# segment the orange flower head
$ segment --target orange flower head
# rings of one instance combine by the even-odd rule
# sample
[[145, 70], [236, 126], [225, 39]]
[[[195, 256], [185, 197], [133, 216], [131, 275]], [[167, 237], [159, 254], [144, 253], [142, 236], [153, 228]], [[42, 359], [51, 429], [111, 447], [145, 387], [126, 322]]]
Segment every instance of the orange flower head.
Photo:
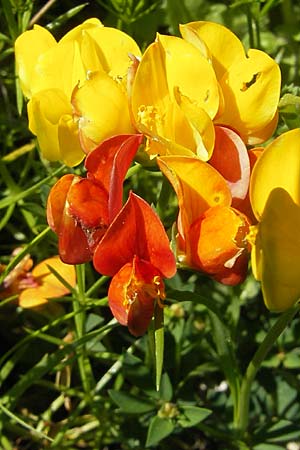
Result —
[[142, 141], [142, 135], [119, 135], [105, 141], [88, 155], [85, 162], [85, 166], [87, 170], [87, 179], [71, 174], [63, 176], [52, 188], [49, 195], [47, 205], [47, 218], [49, 225], [59, 238], [59, 254], [64, 262], [70, 264], [77, 264], [86, 262], [92, 259], [94, 250], [105, 233], [108, 226], [122, 206], [123, 182], [127, 171], [138, 148]]
[[160, 305], [165, 297], [163, 279], [172, 277], [176, 271], [175, 258], [170, 248], [169, 241], [162, 224], [159, 218], [150, 206], [142, 199], [131, 192], [129, 199], [109, 227], [105, 235], [96, 248], [93, 260], [96, 270], [105, 275], [113, 276], [108, 293], [109, 305], [113, 314], [122, 325], [127, 325], [131, 333], [136, 336], [144, 334], [152, 317], [156, 300]]

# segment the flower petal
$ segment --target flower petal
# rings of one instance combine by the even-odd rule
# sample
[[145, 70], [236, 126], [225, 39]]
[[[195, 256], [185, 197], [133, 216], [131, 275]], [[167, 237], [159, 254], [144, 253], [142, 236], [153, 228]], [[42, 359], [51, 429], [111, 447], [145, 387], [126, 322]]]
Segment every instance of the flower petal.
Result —
[[300, 205], [300, 185], [299, 181], [300, 177], [300, 129], [295, 129], [284, 133], [268, 145], [255, 165], [251, 176], [250, 191], [250, 197], [253, 211], [258, 221], [262, 216], [267, 200], [273, 189], [280, 187], [284, 189], [291, 197], [296, 204]]
[[226, 180], [230, 189], [232, 197], [232, 206], [236, 206], [234, 202], [238, 202], [246, 197], [248, 190], [250, 178], [250, 163], [247, 148], [239, 136], [232, 130], [226, 127], [216, 126], [215, 129], [216, 137], [214, 150], [211, 158], [209, 162]]
[[159, 218], [150, 206], [143, 199], [132, 193], [130, 193], [129, 199], [108, 229], [105, 235], [97, 247], [95, 251], [93, 262], [97, 271], [106, 275], [113, 275], [120, 270], [121, 267], [133, 260], [135, 255], [142, 259], [151, 263], [165, 277], [170, 277], [174, 275], [176, 271], [175, 259], [170, 247], [169, 241], [162, 224]]
[[[247, 246], [246, 236], [249, 230], [249, 224], [247, 218], [232, 208], [224, 206], [216, 206], [209, 209], [193, 223], [190, 229], [189, 235], [191, 250], [191, 260], [193, 265], [206, 273], [216, 276], [224, 275], [225, 269], [229, 269], [228, 272], [234, 267], [237, 259], [245, 250]], [[242, 273], [242, 279], [245, 278], [246, 272]]]
[[24, 308], [29, 308], [38, 306], [47, 303], [49, 298], [53, 298], [60, 297], [69, 293], [69, 289], [64, 286], [54, 274], [50, 270], [48, 266], [52, 267], [55, 271], [59, 273], [70, 286], [75, 287], [76, 283], [76, 275], [74, 266], [65, 264], [62, 262], [58, 256], [54, 256], [43, 261], [33, 268], [32, 275], [39, 285], [39, 286], [33, 288], [29, 288], [22, 291], [19, 296], [19, 305]]
[[58, 233], [60, 229], [67, 197], [70, 188], [74, 178], [74, 174], [67, 174], [60, 178], [56, 183], [51, 189], [47, 201], [47, 221], [52, 230], [56, 233]]
[[[69, 209], [69, 202], [68, 198], [73, 185], [77, 184], [79, 177], [69, 174], [61, 178], [52, 188], [49, 195], [47, 203], [47, 218], [49, 225], [58, 236], [59, 242], [59, 254], [63, 262], [70, 264], [79, 264], [91, 260], [93, 247], [98, 241], [98, 236], [99, 230], [88, 230], [86, 235], [77, 219], [71, 216]], [[101, 237], [104, 231], [100, 228]]]
[[79, 130], [82, 148], [87, 153], [96, 147], [106, 138], [119, 134], [135, 133], [130, 118], [127, 98], [121, 84], [111, 78], [105, 72], [95, 72], [89, 76], [89, 78], [82, 86], [75, 88], [72, 97], [72, 102], [75, 112], [75, 116], [79, 122]]
[[[276, 62], [265, 53], [259, 50], [254, 49], [250, 49], [248, 53], [248, 57], [240, 60], [235, 60], [223, 77], [220, 82], [223, 93], [226, 106], [222, 115], [218, 117], [217, 122], [223, 125], [228, 125], [238, 131], [244, 141], [247, 143], [251, 142], [253, 135], [256, 139], [256, 143], [259, 143], [258, 137], [266, 127], [270, 133], [274, 128], [273, 124], [270, 128], [270, 122], [274, 122], [274, 116], [276, 116], [280, 93], [280, 87], [281, 79], [280, 70]], [[264, 136], [264, 138], [271, 136]]]
[[82, 59], [79, 46], [76, 41], [68, 41], [62, 44], [58, 44], [42, 54], [40, 56], [35, 66], [35, 69], [33, 73], [32, 90], [35, 93], [41, 90], [48, 89], [58, 89], [64, 92], [68, 99], [71, 97], [72, 91], [79, 82], [85, 80], [86, 76], [86, 71]]
[[44, 158], [50, 161], [60, 160], [63, 151], [60, 147], [58, 135], [58, 129], [60, 118], [69, 115], [70, 119], [72, 113], [70, 104], [62, 91], [55, 89], [50, 89], [41, 91], [34, 95], [28, 103], [28, 108], [29, 128], [37, 137], [40, 148]]
[[194, 134], [193, 132], [196, 145], [196, 154], [201, 160], [206, 161], [210, 158], [213, 152], [215, 140], [215, 131], [213, 123], [211, 119], [204, 109], [200, 108], [196, 105], [187, 97], [181, 94], [178, 88], [174, 88], [174, 94], [177, 102], [180, 107], [186, 116], [190, 123], [193, 128]]
[[137, 56], [141, 55], [140, 49], [134, 40], [128, 35], [122, 31], [115, 28], [107, 27], [96, 27], [88, 29], [89, 36], [93, 39], [98, 49], [98, 53], [101, 52], [101, 60], [105, 71], [113, 78], [123, 79], [126, 80], [128, 69], [131, 63], [129, 55], [131, 54]]
[[212, 118], [216, 115], [219, 105], [219, 93], [217, 80], [213, 69], [205, 57], [192, 45], [183, 39], [174, 36], [158, 35], [157, 41], [160, 46], [164, 61], [169, 91], [172, 97], [174, 88], [178, 87], [181, 93], [195, 102], [198, 107], [202, 109]]
[[83, 228], [97, 228], [106, 229], [108, 225], [108, 193], [104, 187], [97, 183], [97, 184], [90, 180], [76, 177], [69, 190], [67, 197], [67, 206], [68, 212], [76, 221], [80, 223]]
[[[178, 107], [177, 100], [180, 105], [187, 103], [184, 99], [188, 98], [188, 103], [195, 105], [185, 108], [189, 111], [193, 108], [211, 117], [217, 112], [218, 108], [219, 89], [212, 68], [200, 52], [190, 44], [179, 38], [168, 36], [158, 36], [158, 40], [147, 48], [137, 69], [131, 92], [132, 113], [137, 128], [149, 138], [147, 149], [150, 155], [180, 154], [190, 155], [200, 153], [200, 148], [205, 154], [211, 150], [206, 141], [212, 142], [208, 133], [200, 136], [203, 129], [207, 129], [207, 119], [204, 126], [199, 127], [200, 121], [193, 123], [190, 117], [196, 118], [196, 113], [187, 114], [185, 110]], [[206, 77], [204, 84], [199, 82], [200, 77]], [[185, 72], [179, 70], [180, 67], [185, 67]], [[206, 142], [203, 146], [202, 138]], [[193, 82], [197, 77], [197, 83]]]
[[262, 290], [265, 303], [268, 308], [273, 311], [284, 311], [293, 305], [300, 298], [300, 286], [299, 282], [300, 276], [300, 240], [299, 236], [300, 222], [300, 206], [294, 202], [290, 194], [282, 187], [272, 189], [268, 198], [259, 224], [256, 239], [252, 251], [252, 257], [256, 270], [255, 276], [262, 282]]
[[143, 335], [146, 331], [153, 315], [155, 302], [160, 295], [164, 295], [164, 288], [158, 272], [149, 262], [140, 260], [139, 258], [135, 257], [132, 262], [125, 264], [112, 279], [108, 292], [109, 304], [111, 310], [115, 318], [123, 325], [128, 325], [129, 331], [135, 336]]
[[80, 145], [77, 125], [69, 114], [65, 114], [60, 117], [58, 125], [58, 138], [60, 151], [61, 155], [60, 159], [68, 166], [72, 167], [77, 165], [81, 163], [85, 156], [85, 154], [82, 149]]
[[123, 191], [123, 181], [130, 165], [143, 139], [143, 135], [138, 134], [134, 135], [117, 135], [102, 142], [98, 147], [88, 154], [85, 162], [85, 166], [88, 172], [88, 178], [96, 180], [102, 184], [109, 193], [108, 209], [109, 211], [109, 222], [111, 222], [122, 207]]
[[86, 33], [86, 32], [91, 30], [95, 28], [101, 28], [104, 26], [98, 18], [90, 18], [86, 20], [81, 24], [73, 28], [68, 32], [60, 39], [59, 43], [61, 43], [69, 41], [75, 41], [75, 40], [81, 43], [82, 38]]
[[224, 178], [210, 165], [198, 159], [181, 156], [165, 156], [157, 159], [159, 167], [172, 184], [178, 198], [183, 230], [180, 231], [185, 234], [193, 222], [210, 207], [218, 205], [229, 206], [231, 203], [231, 196], [230, 191]]
[[196, 34], [202, 42], [202, 48], [210, 50], [209, 51], [208, 57], [211, 57], [213, 66], [219, 81], [223, 75], [233, 63], [235, 59], [239, 60], [245, 57], [245, 52], [242, 44], [238, 37], [227, 28], [220, 24], [206, 21], [195, 21], [180, 26], [180, 31], [184, 39], [195, 45], [195, 42], [199, 47], [200, 43], [196, 40], [195, 35]]
[[40, 55], [41, 55], [49, 49], [57, 45], [56, 41], [50, 32], [46, 29], [38, 25], [34, 25], [33, 30], [30, 30], [23, 33], [16, 39], [15, 44], [16, 72], [19, 77], [22, 90], [26, 97], [30, 98], [32, 94], [32, 90], [33, 74], [35, 67]]

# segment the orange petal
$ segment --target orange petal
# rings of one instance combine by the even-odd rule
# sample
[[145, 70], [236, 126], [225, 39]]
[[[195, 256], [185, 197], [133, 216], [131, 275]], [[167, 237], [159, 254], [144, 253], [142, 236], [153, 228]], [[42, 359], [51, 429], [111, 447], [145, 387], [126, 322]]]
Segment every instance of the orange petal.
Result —
[[97, 184], [87, 179], [76, 179], [69, 190], [67, 198], [68, 204], [67, 211], [74, 219], [80, 223], [83, 228], [106, 228], [108, 225], [108, 192], [99, 184]]
[[192, 263], [201, 270], [213, 276], [224, 272], [225, 269], [232, 269], [238, 257], [244, 252], [247, 247], [246, 236], [249, 230], [249, 224], [247, 218], [230, 207], [218, 206], [209, 209], [192, 224], [189, 235], [190, 239]]
[[231, 203], [231, 196], [230, 191], [225, 180], [219, 173], [219, 172], [210, 165], [196, 158], [169, 156], [157, 158], [157, 161], [160, 168], [172, 184], [178, 198], [179, 207], [182, 217], [182, 223], [185, 233], [194, 221], [210, 207], [218, 205], [229, 206]]
[[49, 225], [54, 232], [58, 233], [60, 228], [66, 201], [67, 195], [74, 178], [74, 174], [67, 174], [60, 178], [52, 188], [50, 191], [47, 202], [47, 220]]
[[247, 149], [241, 138], [232, 130], [228, 128], [220, 126], [215, 126], [216, 137], [214, 150], [211, 158], [209, 162], [226, 180], [230, 189], [232, 197], [232, 205], [235, 206], [235, 202], [245, 198], [248, 191], [250, 176], [250, 164]]
[[109, 193], [108, 207], [109, 221], [110, 223], [122, 207], [123, 195], [123, 182], [128, 169], [143, 139], [143, 135], [138, 134], [134, 135], [118, 135], [106, 140], [90, 153], [88, 155], [85, 162], [85, 166], [88, 171], [87, 177], [101, 183]]
[[112, 280], [108, 291], [109, 305], [114, 316], [122, 325], [128, 325], [129, 331], [135, 336], [143, 335], [146, 331], [153, 315], [155, 302], [160, 297], [164, 298], [164, 287], [158, 271], [148, 261], [143, 261], [136, 257], [134, 257], [133, 261], [128, 263], [122, 267]]
[[169, 241], [162, 224], [159, 218], [148, 203], [141, 198], [134, 194], [130, 193], [129, 199], [108, 229], [105, 235], [96, 248], [93, 261], [97, 271], [105, 275], [113, 275], [117, 272], [127, 263], [132, 261], [135, 255], [142, 259], [151, 263], [154, 267], [158, 269], [163, 276], [168, 278], [174, 275], [176, 271], [175, 259], [170, 247]]
[[43, 261], [32, 269], [32, 275], [39, 286], [23, 290], [20, 294], [19, 299], [19, 305], [24, 308], [35, 307], [47, 303], [48, 299], [60, 297], [69, 293], [69, 289], [64, 286], [54, 274], [50, 271], [49, 266], [59, 273], [61, 276], [70, 286], [75, 287], [76, 283], [76, 275], [74, 266], [63, 263], [58, 256], [54, 256]]

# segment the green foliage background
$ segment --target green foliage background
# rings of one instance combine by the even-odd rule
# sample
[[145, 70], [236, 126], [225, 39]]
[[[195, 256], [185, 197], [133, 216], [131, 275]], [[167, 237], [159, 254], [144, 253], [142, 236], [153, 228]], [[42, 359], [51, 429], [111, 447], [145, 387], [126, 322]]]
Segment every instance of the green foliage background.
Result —
[[[181, 270], [167, 284], [167, 298], [165, 311], [165, 346], [163, 372], [159, 392], [155, 388], [155, 370], [151, 334], [135, 339], [112, 319], [107, 304], [107, 277], [99, 277], [90, 265], [77, 267], [78, 287], [71, 297], [60, 299], [41, 312], [24, 310], [17, 306], [15, 298], [4, 299], [0, 305], [0, 448], [5, 450], [70, 449], [133, 449], [156, 448], [164, 450], [179, 449], [235, 449], [274, 450], [287, 448], [293, 441], [300, 449], [300, 329], [298, 316], [278, 339], [267, 356], [252, 386], [250, 402], [249, 426], [243, 439], [235, 432], [233, 412], [235, 395], [250, 360], [278, 317], [266, 310], [260, 292], [260, 286], [250, 275], [241, 286], [233, 288], [220, 285], [199, 274]], [[63, 166], [41, 160], [34, 140], [27, 127], [26, 109], [16, 83], [14, 64], [13, 43], [17, 36], [35, 22], [48, 27], [57, 39], [72, 27], [93, 16], [100, 18], [105, 25], [118, 27], [134, 37], [143, 50], [155, 37], [156, 32], [178, 34], [178, 24], [196, 20], [211, 20], [226, 25], [240, 37], [246, 47], [265, 49], [280, 65], [283, 78], [278, 133], [300, 125], [299, 98], [300, 5], [288, 0], [248, 0], [215, 2], [206, 0], [96, 0], [85, 3], [68, 0], [59, 1], [1, 0], [0, 8], [0, 262], [8, 265], [11, 252], [18, 246], [24, 246], [23, 254], [30, 253], [36, 263], [58, 252], [56, 237], [46, 226], [45, 207], [48, 192], [59, 176], [70, 171]], [[141, 169], [130, 172], [124, 190], [133, 189], [149, 202], [156, 205], [166, 226], [170, 228], [176, 216], [176, 201], [171, 192], [167, 210], [160, 195], [163, 180], [160, 173]], [[81, 174], [82, 166], [73, 170]], [[8, 269], [17, 264], [15, 258]]]

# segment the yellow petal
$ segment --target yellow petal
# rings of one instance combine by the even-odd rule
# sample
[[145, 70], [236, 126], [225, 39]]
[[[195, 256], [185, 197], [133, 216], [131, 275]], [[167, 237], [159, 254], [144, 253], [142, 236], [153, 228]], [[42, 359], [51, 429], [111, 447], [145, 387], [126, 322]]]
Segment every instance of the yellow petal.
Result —
[[64, 43], [64, 42], [77, 40], [79, 44], [84, 33], [84, 31], [87, 31], [96, 28], [101, 28], [104, 26], [99, 19], [95, 18], [90, 18], [85, 21], [81, 24], [73, 28], [60, 39], [59, 43]]
[[33, 72], [39, 58], [44, 52], [57, 45], [56, 41], [50, 32], [38, 25], [34, 25], [33, 30], [27, 31], [22, 34], [16, 39], [15, 44], [16, 72], [19, 77], [22, 90], [26, 97], [30, 98], [32, 94], [32, 84]]
[[201, 160], [206, 161], [210, 158], [213, 152], [215, 140], [215, 132], [214, 125], [211, 119], [207, 113], [203, 109], [198, 107], [187, 97], [181, 94], [178, 88], [174, 88], [174, 93], [177, 103], [185, 114], [193, 128], [193, 133], [196, 144], [196, 154]]
[[78, 121], [80, 137], [83, 148], [86, 152], [90, 151], [105, 139], [114, 135], [119, 134], [134, 133], [134, 129], [131, 123], [127, 99], [126, 95], [121, 84], [115, 81], [104, 72], [97, 72], [90, 75], [89, 79], [80, 87], [74, 90], [72, 98], [72, 102], [76, 116]]
[[224, 74], [232, 64], [235, 59], [239, 59], [245, 57], [245, 52], [242, 44], [238, 37], [228, 29], [222, 25], [216, 23], [203, 21], [196, 21], [180, 26], [181, 33], [184, 39], [190, 42], [194, 45], [200, 45], [195, 38], [195, 32], [202, 42], [202, 46], [208, 47], [207, 56], [211, 58], [213, 66], [217, 75], [218, 80], [220, 80]]
[[284, 189], [291, 197], [296, 204], [300, 206], [300, 129], [294, 129], [281, 135], [268, 145], [255, 165], [251, 176], [250, 189], [250, 198], [253, 211], [257, 219], [260, 220], [264, 210], [267, 200], [273, 189], [280, 187]]
[[131, 64], [131, 61], [129, 55], [140, 56], [141, 54], [139, 47], [131, 37], [125, 33], [117, 29], [108, 27], [95, 27], [88, 30], [88, 34], [93, 40], [101, 53], [101, 56], [104, 69], [111, 77], [119, 79], [126, 79], [128, 69]]
[[157, 42], [153, 42], [146, 50], [137, 69], [132, 87], [131, 96], [131, 106], [134, 119], [137, 125], [140, 123], [148, 128], [147, 123], [144, 123], [143, 117], [143, 113], [149, 106], [157, 116], [156, 121], [161, 120], [170, 103], [170, 95], [167, 81], [165, 68], [161, 49]]
[[80, 144], [79, 138], [78, 127], [77, 123], [73, 120], [72, 116], [66, 114], [60, 117], [58, 128], [58, 137], [60, 152], [61, 154], [60, 159], [68, 166], [72, 167], [77, 165], [81, 163], [85, 156]]
[[300, 225], [300, 206], [294, 202], [292, 198], [287, 191], [280, 187], [273, 189], [269, 196], [259, 225], [255, 243], [252, 250], [252, 262], [255, 258], [256, 276], [261, 280], [263, 296], [267, 307], [271, 310], [276, 311], [282, 311], [287, 309], [293, 305], [300, 297], [300, 241], [299, 233]]
[[196, 154], [202, 142], [199, 138], [199, 133], [188, 119], [185, 113], [179, 106], [176, 101], [173, 91], [174, 87], [171, 88], [172, 92], [169, 91], [167, 79], [165, 60], [165, 52], [162, 46], [159, 42], [155, 42], [148, 47], [137, 69], [131, 92], [131, 104], [133, 117], [137, 128], [149, 138], [147, 150], [150, 155], [159, 155], [172, 154], [191, 155]]
[[196, 158], [192, 158], [181, 156], [165, 156], [157, 159], [159, 167], [172, 184], [178, 198], [179, 207], [185, 214], [187, 223], [183, 224], [186, 229], [205, 211], [210, 207], [221, 205], [222, 206], [230, 206], [231, 202], [231, 196], [230, 191], [224, 178], [210, 165]]
[[29, 129], [37, 136], [38, 142], [43, 156], [50, 161], [61, 160], [61, 154], [58, 136], [58, 126], [61, 116], [72, 113], [71, 106], [63, 92], [59, 90], [52, 89], [39, 92], [32, 97], [28, 104]]
[[[263, 129], [269, 127], [270, 122], [272, 122], [276, 114], [279, 100], [281, 79], [280, 70], [276, 62], [265, 53], [259, 50], [251, 50], [248, 53], [248, 58], [237, 60], [233, 63], [220, 81], [225, 103], [225, 108], [222, 115], [218, 117], [217, 122], [224, 125], [228, 125], [237, 130], [246, 143], [251, 142], [252, 136], [257, 137], [258, 130], [261, 133]], [[272, 133], [272, 127], [267, 129]], [[260, 143], [257, 139], [255, 143]]]
[[157, 40], [162, 52], [166, 73], [169, 92], [172, 96], [175, 87], [179, 88], [181, 93], [191, 99], [198, 108], [202, 108], [212, 119], [216, 115], [219, 105], [219, 94], [218, 85], [214, 71], [211, 65], [198, 49], [188, 42], [178, 37], [170, 36], [158, 35]]
[[58, 44], [42, 54], [37, 63], [33, 74], [32, 89], [34, 93], [44, 89], [60, 89], [65, 93], [67, 97], [71, 97], [72, 89], [81, 81], [85, 80], [86, 76], [86, 70], [81, 57], [79, 44], [75, 41], [67, 41], [61, 44]]
[[56, 257], [49, 258], [43, 261], [33, 269], [32, 274], [35, 280], [40, 285], [36, 287], [23, 290], [19, 297], [19, 303], [21, 307], [26, 308], [35, 307], [47, 303], [47, 299], [59, 297], [67, 294], [70, 292], [49, 269], [48, 266], [52, 267], [70, 286], [74, 287], [76, 283], [76, 278], [74, 266], [65, 264], [61, 261], [59, 257], [55, 256]]

